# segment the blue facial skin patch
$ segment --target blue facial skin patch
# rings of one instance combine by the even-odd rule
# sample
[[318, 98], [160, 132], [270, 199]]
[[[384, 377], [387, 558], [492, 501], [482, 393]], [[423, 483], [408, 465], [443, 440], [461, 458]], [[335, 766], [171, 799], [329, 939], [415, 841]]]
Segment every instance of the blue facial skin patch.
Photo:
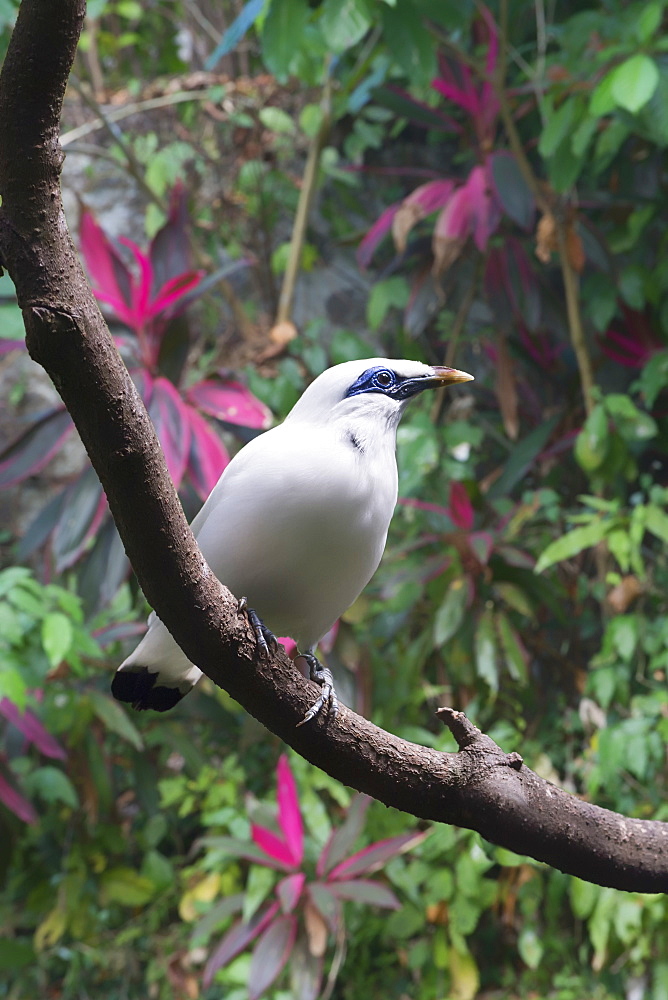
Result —
[[390, 369], [378, 366], [367, 370], [350, 386], [346, 394], [346, 398], [369, 392], [381, 393], [397, 401], [405, 400], [425, 389], [432, 387], [434, 383], [433, 377], [428, 376], [413, 378], [402, 378]]

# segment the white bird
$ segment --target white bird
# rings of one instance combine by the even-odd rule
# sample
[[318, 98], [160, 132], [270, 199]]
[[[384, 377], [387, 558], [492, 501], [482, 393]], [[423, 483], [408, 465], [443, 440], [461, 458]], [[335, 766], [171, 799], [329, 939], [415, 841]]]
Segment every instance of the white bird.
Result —
[[[302, 721], [309, 721], [327, 704], [330, 718], [339, 710], [331, 674], [312, 654], [319, 641], [358, 596], [379, 565], [397, 498], [396, 429], [408, 400], [425, 389], [469, 381], [474, 377], [458, 370], [411, 361], [377, 358], [340, 364], [322, 373], [305, 391], [283, 423], [252, 440], [230, 462], [191, 525], [200, 548], [215, 576], [240, 598], [240, 610], [246, 607], [261, 649], [277, 635], [290, 635], [309, 663], [311, 678], [321, 684], [321, 695]], [[153, 611], [144, 638], [120, 666], [111, 685], [114, 696], [138, 709], [168, 710], [198, 682], [203, 672], [189, 660]]]

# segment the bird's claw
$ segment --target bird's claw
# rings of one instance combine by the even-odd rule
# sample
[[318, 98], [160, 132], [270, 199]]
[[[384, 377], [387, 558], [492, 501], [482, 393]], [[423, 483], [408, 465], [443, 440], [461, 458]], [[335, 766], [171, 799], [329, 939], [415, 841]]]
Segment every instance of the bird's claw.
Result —
[[298, 728], [315, 718], [325, 706], [329, 705], [327, 713], [328, 719], [334, 720], [340, 708], [334, 686], [332, 673], [327, 667], [323, 667], [312, 653], [300, 654], [308, 661], [310, 679], [320, 685], [322, 689], [320, 696], [307, 712], [304, 717], [297, 725]]
[[238, 611], [246, 611], [247, 616], [255, 635], [256, 643], [259, 648], [261, 653], [266, 657], [270, 657], [270, 652], [276, 651], [278, 647], [278, 642], [276, 637], [272, 631], [264, 624], [255, 610], [249, 607], [246, 598], [242, 597], [238, 604]]

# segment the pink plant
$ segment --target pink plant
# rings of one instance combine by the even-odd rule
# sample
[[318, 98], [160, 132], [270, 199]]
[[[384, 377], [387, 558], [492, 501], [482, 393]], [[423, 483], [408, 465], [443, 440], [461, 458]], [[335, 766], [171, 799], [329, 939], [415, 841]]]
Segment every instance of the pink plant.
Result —
[[[22, 713], [16, 705], [7, 698], [1, 698], [0, 703], [0, 714], [5, 720], [22, 734], [27, 744], [33, 744], [39, 752], [51, 758], [63, 760], [67, 755], [63, 747], [44, 727], [36, 715], [26, 708]], [[27, 823], [36, 823], [38, 816], [33, 806], [0, 772], [0, 801], [20, 819]]]
[[[216, 972], [254, 942], [248, 986], [250, 1000], [257, 1000], [275, 981], [290, 961], [295, 1000], [316, 1000], [320, 993], [329, 936], [341, 942], [344, 928], [343, 904], [347, 901], [399, 910], [401, 904], [392, 891], [380, 882], [363, 877], [382, 868], [388, 861], [420, 843], [428, 834], [422, 833], [407, 834], [377, 842], [351, 855], [347, 853], [361, 833], [370, 799], [360, 794], [353, 800], [343, 824], [334, 831], [319, 856], [314, 871], [310, 871], [305, 861], [305, 834], [296, 785], [287, 758], [281, 755], [277, 768], [277, 832], [259, 824], [251, 824], [252, 844], [226, 837], [204, 840], [213, 847], [283, 873], [274, 887], [273, 899], [265, 903], [248, 919], [238, 918], [212, 952], [204, 970], [204, 984], [208, 988]], [[229, 913], [243, 909], [243, 897], [239, 897], [225, 909]]]

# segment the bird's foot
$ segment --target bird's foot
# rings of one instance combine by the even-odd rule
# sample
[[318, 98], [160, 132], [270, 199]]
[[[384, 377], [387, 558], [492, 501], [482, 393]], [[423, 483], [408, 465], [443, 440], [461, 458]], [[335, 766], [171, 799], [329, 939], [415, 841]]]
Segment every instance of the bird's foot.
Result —
[[307, 652], [301, 655], [308, 661], [310, 679], [320, 685], [322, 689], [320, 696], [297, 725], [299, 727], [305, 724], [319, 714], [324, 707], [328, 705], [327, 717], [333, 720], [338, 713], [339, 705], [334, 686], [332, 672], [327, 668], [322, 666], [313, 653]]
[[242, 597], [239, 602], [238, 607], [239, 612], [245, 611], [255, 634], [256, 643], [262, 654], [267, 657], [278, 648], [278, 642], [276, 637], [272, 631], [263, 623], [256, 611], [248, 606], [246, 597]]

